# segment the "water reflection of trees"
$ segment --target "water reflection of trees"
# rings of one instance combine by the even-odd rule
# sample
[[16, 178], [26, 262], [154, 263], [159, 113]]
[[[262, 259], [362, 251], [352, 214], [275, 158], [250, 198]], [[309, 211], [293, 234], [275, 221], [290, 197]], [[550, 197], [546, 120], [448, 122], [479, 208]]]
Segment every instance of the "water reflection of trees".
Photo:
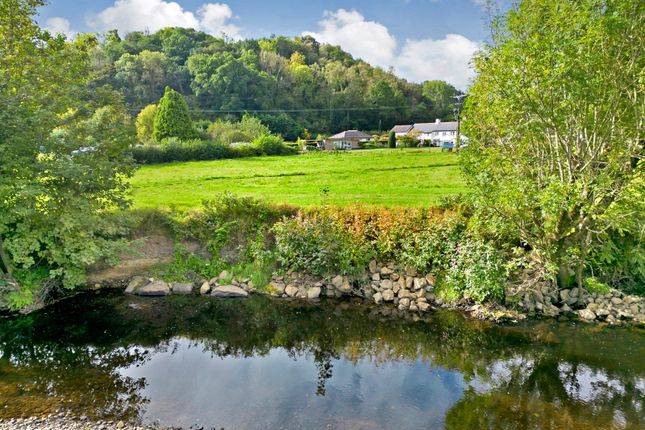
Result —
[[[447, 429], [475, 428], [514, 429], [520, 428], [551, 429], [611, 429], [616, 428], [641, 429], [645, 423], [643, 413], [645, 391], [642, 378], [621, 378], [611, 377], [601, 369], [590, 374], [586, 365], [564, 365], [556, 359], [545, 357], [529, 363], [505, 363], [504, 373], [494, 385], [487, 390], [482, 390], [470, 385], [461, 401], [452, 407], [446, 416]], [[585, 392], [581, 394], [580, 385], [586, 386]]]
[[148, 355], [147, 351], [135, 352], [119, 348], [115, 350], [75, 345], [62, 345], [52, 342], [36, 344], [25, 344], [20, 348], [7, 348], [7, 344], [3, 341], [0, 362], [0, 404], [4, 404], [0, 411], [0, 417], [10, 417], [46, 414], [61, 410], [71, 409], [94, 418], [106, 416], [130, 420], [138, 420], [147, 401], [140, 394], [145, 385], [145, 380], [122, 376], [117, 369], [146, 361]]
[[145, 381], [124, 378], [118, 370], [143, 363], [155, 352], [172, 351], [172, 339], [177, 336], [187, 337], [207, 353], [221, 357], [265, 356], [275, 347], [283, 348], [293, 357], [311, 355], [318, 374], [317, 394], [324, 396], [333, 371], [333, 362], [340, 357], [354, 362], [369, 361], [377, 365], [389, 361], [423, 361], [459, 371], [469, 384], [462, 399], [447, 414], [446, 425], [451, 428], [608, 428], [622, 424], [635, 427], [644, 426], [645, 366], [640, 360], [645, 350], [642, 333], [634, 330], [595, 331], [586, 328], [540, 324], [524, 327], [496, 327], [484, 322], [467, 320], [455, 313], [436, 313], [426, 321], [411, 323], [396, 317], [381, 315], [379, 310], [346, 304], [317, 306], [288, 303], [270, 303], [264, 298], [235, 302], [173, 296], [164, 300], [143, 300], [117, 296], [99, 300], [64, 303], [47, 313], [11, 321], [0, 326], [1, 398], [19, 402], [22, 397], [10, 392], [20, 380], [34, 379], [29, 392], [73, 401], [80, 410], [94, 410], [101, 414], [137, 418], [145, 401], [139, 394]]

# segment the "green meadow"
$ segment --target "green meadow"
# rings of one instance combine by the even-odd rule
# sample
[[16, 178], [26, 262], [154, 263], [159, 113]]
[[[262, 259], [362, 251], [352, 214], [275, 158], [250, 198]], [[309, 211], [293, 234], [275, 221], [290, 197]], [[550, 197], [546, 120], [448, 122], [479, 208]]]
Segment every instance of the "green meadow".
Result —
[[352, 151], [332, 153], [314, 153], [292, 156], [261, 157], [142, 166], [132, 180], [135, 208], [171, 208], [183, 210], [199, 206], [203, 200], [224, 192], [245, 196], [252, 196], [276, 203], [286, 203], [299, 206], [364, 204], [370, 206], [420, 206], [436, 204], [442, 196], [463, 192], [465, 185], [458, 165], [458, 155], [451, 153], [443, 153], [435, 149], [385, 149]]

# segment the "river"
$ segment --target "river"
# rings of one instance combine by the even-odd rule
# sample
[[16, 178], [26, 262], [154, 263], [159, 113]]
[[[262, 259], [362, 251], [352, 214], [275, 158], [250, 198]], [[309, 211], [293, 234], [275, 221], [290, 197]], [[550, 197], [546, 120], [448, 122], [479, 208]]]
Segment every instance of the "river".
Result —
[[500, 325], [469, 319], [456, 312], [438, 311], [416, 321], [384, 314], [383, 310], [350, 301], [324, 301], [319, 304], [281, 301], [259, 296], [244, 301], [193, 297], [142, 298], [113, 292], [97, 292], [80, 295], [26, 316], [0, 318], [0, 418], [40, 415], [63, 410], [95, 419], [115, 419], [166, 426], [236, 429], [557, 429], [645, 429], [645, 329], [630, 327], [604, 327], [567, 321], [531, 321], [519, 324]]

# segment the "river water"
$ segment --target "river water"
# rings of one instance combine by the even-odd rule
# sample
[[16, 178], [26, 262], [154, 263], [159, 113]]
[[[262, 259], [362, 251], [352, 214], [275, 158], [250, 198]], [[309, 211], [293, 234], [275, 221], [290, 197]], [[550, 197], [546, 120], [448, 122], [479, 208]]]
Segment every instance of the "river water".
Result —
[[514, 325], [499, 325], [468, 319], [455, 312], [438, 311], [416, 322], [385, 314], [381, 310], [352, 302], [324, 301], [318, 305], [273, 300], [259, 296], [246, 300], [226, 300], [197, 297], [140, 298], [109, 292], [83, 294], [27, 316], [0, 319], [0, 418], [37, 415], [66, 410], [95, 419], [116, 419], [167, 426], [237, 429], [574, 429], [645, 429], [645, 329], [586, 325], [565, 321], [535, 321]]

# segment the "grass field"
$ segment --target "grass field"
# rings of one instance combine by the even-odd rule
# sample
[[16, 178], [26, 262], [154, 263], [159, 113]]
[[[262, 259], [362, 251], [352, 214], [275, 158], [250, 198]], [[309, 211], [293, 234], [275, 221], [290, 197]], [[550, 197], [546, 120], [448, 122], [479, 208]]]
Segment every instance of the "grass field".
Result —
[[141, 167], [132, 181], [136, 208], [169, 207], [184, 209], [199, 206], [203, 200], [227, 191], [237, 195], [253, 196], [275, 202], [306, 206], [325, 204], [342, 205], [357, 203], [374, 206], [416, 206], [436, 204], [441, 196], [463, 192], [465, 188], [455, 154], [438, 152], [434, 149], [381, 149], [334, 153], [313, 153], [305, 155], [276, 157], [260, 157], [199, 162], [176, 163]]

